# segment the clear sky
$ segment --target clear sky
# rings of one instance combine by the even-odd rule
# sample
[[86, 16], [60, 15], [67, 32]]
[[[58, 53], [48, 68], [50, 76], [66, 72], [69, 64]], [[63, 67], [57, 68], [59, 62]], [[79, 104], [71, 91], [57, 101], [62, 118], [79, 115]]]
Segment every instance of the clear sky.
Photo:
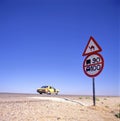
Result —
[[0, 0], [0, 92], [35, 93], [37, 88], [46, 85], [50, 85], [61, 90], [61, 94], [69, 94], [88, 95], [92, 95], [92, 79], [84, 74], [83, 69], [83, 62], [85, 58], [82, 54], [90, 37], [93, 36], [97, 42], [98, 42], [102, 49], [100, 53], [103, 57], [105, 61], [105, 65], [103, 70], [95, 79], [96, 91], [96, 95], [120, 95], [120, 63], [119, 53], [120, 39], [120, 31], [118, 31], [120, 24], [120, 4], [119, 0]]

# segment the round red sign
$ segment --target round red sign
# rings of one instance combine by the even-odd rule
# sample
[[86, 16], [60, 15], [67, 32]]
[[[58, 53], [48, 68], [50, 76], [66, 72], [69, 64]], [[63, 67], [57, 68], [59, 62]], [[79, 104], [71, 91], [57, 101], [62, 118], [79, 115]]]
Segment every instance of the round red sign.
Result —
[[102, 70], [104, 66], [104, 60], [102, 56], [100, 54], [96, 53], [95, 54], [89, 55], [86, 57], [83, 63], [83, 69], [85, 74], [90, 77], [94, 77], [98, 75], [98, 73], [99, 75]]

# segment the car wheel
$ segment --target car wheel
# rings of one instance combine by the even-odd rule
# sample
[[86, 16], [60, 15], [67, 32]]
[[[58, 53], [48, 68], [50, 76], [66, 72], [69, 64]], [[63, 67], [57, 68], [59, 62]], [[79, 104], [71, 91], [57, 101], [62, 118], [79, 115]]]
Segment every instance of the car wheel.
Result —
[[49, 95], [51, 95], [51, 92], [46, 93]]

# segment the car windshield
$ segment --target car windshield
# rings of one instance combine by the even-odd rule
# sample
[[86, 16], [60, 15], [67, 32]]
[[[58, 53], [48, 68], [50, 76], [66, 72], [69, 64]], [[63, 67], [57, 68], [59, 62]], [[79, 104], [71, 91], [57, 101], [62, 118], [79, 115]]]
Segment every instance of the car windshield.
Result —
[[47, 88], [49, 86], [43, 86], [40, 88]]

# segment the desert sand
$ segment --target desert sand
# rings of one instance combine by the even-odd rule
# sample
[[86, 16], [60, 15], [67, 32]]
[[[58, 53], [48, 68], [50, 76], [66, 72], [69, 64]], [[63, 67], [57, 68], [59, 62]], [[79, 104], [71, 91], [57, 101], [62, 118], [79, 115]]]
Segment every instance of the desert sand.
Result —
[[120, 109], [120, 97], [112, 97], [108, 96], [104, 97], [96, 97], [96, 106], [93, 106], [93, 101], [91, 96], [87, 96], [61, 95], [56, 96], [54, 95], [49, 95], [29, 94], [13, 94], [1, 93], [0, 96], [0, 121], [119, 121], [120, 119], [115, 116], [115, 114], [119, 113]]

